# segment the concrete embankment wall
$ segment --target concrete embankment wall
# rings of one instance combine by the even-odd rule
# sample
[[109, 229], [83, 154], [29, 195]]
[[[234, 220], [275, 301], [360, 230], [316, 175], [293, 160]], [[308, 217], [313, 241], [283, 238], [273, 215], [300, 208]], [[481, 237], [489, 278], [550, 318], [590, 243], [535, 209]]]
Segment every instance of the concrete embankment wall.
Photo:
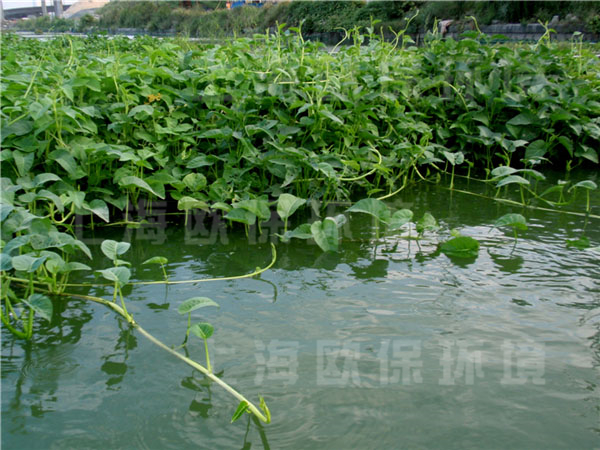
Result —
[[[543, 36], [546, 30], [540, 23], [532, 23], [530, 24], [493, 24], [485, 26], [480, 26], [480, 30], [489, 37], [499, 41], [537, 41]], [[586, 31], [582, 23], [561, 24], [547, 26], [554, 31], [551, 35], [552, 41], [568, 41], [574, 38], [574, 32], [579, 32], [583, 41], [590, 42], [600, 42], [600, 35]], [[450, 37], [454, 39], [460, 39], [463, 32], [474, 30], [475, 28], [472, 22], [464, 24], [447, 21], [444, 23], [440, 23], [440, 32], [445, 37]], [[325, 43], [328, 45], [334, 45], [342, 40], [344, 36], [343, 32], [335, 31], [336, 32], [317, 33], [305, 35], [305, 39], [317, 40]], [[412, 38], [417, 44], [421, 43], [428, 32], [422, 31], [410, 34]], [[395, 36], [386, 34], [386, 38], [391, 40]]]

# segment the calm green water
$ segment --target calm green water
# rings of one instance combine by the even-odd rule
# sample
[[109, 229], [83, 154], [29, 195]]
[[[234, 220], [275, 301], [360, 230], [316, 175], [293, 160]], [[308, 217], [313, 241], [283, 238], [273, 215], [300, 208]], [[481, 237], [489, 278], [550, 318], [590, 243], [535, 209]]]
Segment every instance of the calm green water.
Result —
[[[247, 418], [228, 424], [237, 404], [225, 392], [130, 329], [107, 308], [75, 299], [61, 304], [51, 324], [39, 322], [35, 342], [27, 345], [2, 331], [2, 449], [111, 449], [256, 448], [333, 449], [394, 448], [597, 448], [600, 443], [600, 266], [597, 254], [566, 247], [565, 241], [585, 234], [595, 246], [600, 244], [599, 220], [530, 210], [521, 211], [479, 198], [424, 185], [390, 203], [392, 207], [411, 207], [418, 218], [427, 210], [436, 216], [444, 228], [436, 235], [429, 235], [419, 244], [394, 237], [373, 241], [372, 222], [355, 214], [344, 231], [345, 241], [339, 254], [324, 254], [315, 246], [302, 241], [277, 245], [278, 259], [274, 268], [256, 279], [169, 286], [139, 286], [126, 290], [129, 310], [148, 331], [170, 345], [182, 342], [186, 322], [175, 310], [186, 297], [211, 296], [222, 307], [198, 310], [193, 317], [214, 324], [211, 353], [216, 372], [252, 399], [264, 394], [273, 415], [273, 423], [261, 428]], [[132, 240], [129, 256], [136, 280], [160, 279], [160, 268], [138, 264], [154, 254], [168, 257], [170, 279], [192, 279], [248, 273], [271, 260], [266, 238], [219, 233], [209, 220], [203, 227], [169, 227], [166, 231], [109, 229], [88, 237]], [[454, 227], [482, 242], [476, 261], [453, 261], [437, 251], [437, 243]], [[495, 219], [508, 211], [525, 214], [530, 225], [512, 253], [512, 234], [490, 228]], [[189, 345], [190, 356], [204, 362], [203, 347], [198, 339]], [[92, 243], [94, 269], [109, 266]], [[103, 287], [77, 291], [108, 297], [111, 293]], [[598, 215], [600, 198], [591, 198]]]

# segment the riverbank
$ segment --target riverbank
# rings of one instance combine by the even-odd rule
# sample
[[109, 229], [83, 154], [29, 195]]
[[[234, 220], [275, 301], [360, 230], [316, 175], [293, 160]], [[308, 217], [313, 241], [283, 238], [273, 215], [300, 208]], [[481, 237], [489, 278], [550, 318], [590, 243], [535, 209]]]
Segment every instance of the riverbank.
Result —
[[329, 1], [325, 2], [283, 2], [267, 4], [261, 7], [245, 6], [232, 9], [218, 9], [214, 2], [192, 2], [190, 7], [181, 7], [179, 2], [110, 2], [98, 11], [96, 15], [85, 15], [77, 20], [40, 18], [19, 22], [13, 25], [13, 29], [41, 32], [71, 31], [94, 33], [124, 34], [179, 35], [194, 38], [218, 38], [248, 36], [268, 30], [276, 30], [279, 24], [286, 24], [287, 28], [301, 28], [305, 39], [318, 40], [332, 45], [340, 41], [344, 34], [343, 30], [350, 30], [356, 27], [366, 30], [371, 26], [374, 32], [393, 38], [394, 34], [404, 30], [417, 42], [434, 30], [446, 36], [457, 38], [465, 31], [478, 29], [488, 36], [502, 35], [501, 40], [537, 41], [545, 32], [544, 24], [554, 31], [553, 38], [559, 40], [570, 40], [576, 32], [579, 40], [598, 42], [600, 34], [600, 2], [580, 2], [564, 5], [560, 2], [512, 2], [502, 5], [491, 2], [391, 2], [382, 1], [366, 3], [351, 1], [341, 2]]

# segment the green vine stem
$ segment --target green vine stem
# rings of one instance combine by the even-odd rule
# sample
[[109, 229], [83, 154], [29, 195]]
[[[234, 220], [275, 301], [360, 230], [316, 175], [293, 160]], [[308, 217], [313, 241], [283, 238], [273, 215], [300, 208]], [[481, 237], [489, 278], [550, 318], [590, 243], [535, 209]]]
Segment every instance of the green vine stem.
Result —
[[[600, 216], [592, 214], [586, 213], [582, 213], [574, 211], [561, 210], [530, 205], [525, 204], [508, 199], [499, 198], [491, 197], [485, 195], [463, 190], [455, 189], [453, 191], [459, 193], [471, 195], [486, 199], [495, 201], [500, 203], [504, 203], [525, 208], [530, 209], [542, 211], [562, 214], [571, 215], [582, 217], [587, 217], [593, 219], [600, 219]], [[442, 187], [445, 189], [450, 189]]]
[[[60, 296], [76, 298], [96, 302], [108, 307], [124, 318], [137, 330], [146, 338], [156, 345], [200, 372], [220, 386], [234, 397], [241, 402], [246, 402], [248, 410], [256, 416], [257, 418], [266, 423], [270, 423], [270, 413], [265, 412], [265, 414], [244, 396], [200, 364], [169, 347], [144, 329], [127, 313], [117, 304], [98, 297], [93, 296], [69, 293], [61, 293]], [[41, 292], [52, 293], [42, 289], [36, 289]]]
[[[192, 280], [184, 280], [172, 281], [168, 280], [146, 281], [131, 282], [127, 285], [152, 285], [163, 284], [168, 285], [185, 284], [205, 282], [221, 281], [225, 281], [248, 278], [254, 277], [270, 269], [275, 264], [277, 257], [277, 253], [275, 245], [271, 242], [271, 248], [272, 258], [270, 263], [264, 268], [258, 268], [253, 272], [248, 274], [226, 277], [207, 278]], [[83, 287], [106, 286], [114, 286], [114, 283], [68, 283], [61, 285], [64, 287]], [[29, 283], [29, 280], [15, 277], [6, 276], [6, 280]], [[34, 280], [33, 284], [49, 284], [45, 281], [40, 281]]]

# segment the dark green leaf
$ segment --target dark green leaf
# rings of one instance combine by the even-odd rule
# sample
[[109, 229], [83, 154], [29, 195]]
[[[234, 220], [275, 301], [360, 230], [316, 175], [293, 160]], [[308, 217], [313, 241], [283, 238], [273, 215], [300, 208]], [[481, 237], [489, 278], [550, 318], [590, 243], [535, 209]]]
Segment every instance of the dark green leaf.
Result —
[[525, 159], [531, 159], [535, 160], [544, 157], [547, 151], [547, 143], [542, 140], [536, 140], [528, 145], [525, 152]]
[[581, 250], [586, 249], [590, 247], [590, 241], [585, 235], [577, 239], [569, 240], [568, 239], [566, 243], [567, 247], [573, 247]]
[[472, 258], [478, 255], [479, 245], [479, 241], [467, 236], [460, 236], [451, 239], [443, 243], [440, 248], [442, 252], [449, 256], [467, 258]]

